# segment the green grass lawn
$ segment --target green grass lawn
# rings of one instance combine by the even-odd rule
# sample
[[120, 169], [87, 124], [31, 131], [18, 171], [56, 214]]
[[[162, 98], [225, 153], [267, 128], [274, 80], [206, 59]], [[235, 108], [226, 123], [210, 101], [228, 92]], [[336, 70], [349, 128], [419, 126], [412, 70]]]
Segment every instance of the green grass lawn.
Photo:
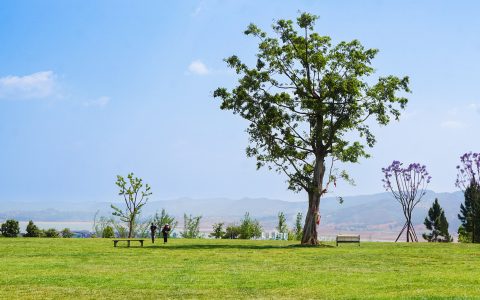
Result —
[[91, 299], [108, 298], [140, 298], [144, 299], [175, 298], [359, 298], [369, 297], [374, 298], [480, 298], [480, 245], [456, 244], [446, 244], [364, 243], [359, 247], [353, 244], [343, 244], [338, 247], [297, 247], [290, 242], [272, 241], [210, 240], [171, 240], [167, 246], [148, 243], [143, 247], [113, 247], [112, 241], [107, 239], [76, 239], [2, 238], [0, 242], [0, 299], [30, 299], [87, 298]]

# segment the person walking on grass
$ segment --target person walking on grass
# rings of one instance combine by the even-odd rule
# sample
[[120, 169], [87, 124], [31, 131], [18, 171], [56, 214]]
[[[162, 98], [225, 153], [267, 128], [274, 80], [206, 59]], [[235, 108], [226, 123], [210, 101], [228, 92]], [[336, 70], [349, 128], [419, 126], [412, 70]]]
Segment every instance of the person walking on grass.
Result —
[[169, 225], [170, 224], [165, 224], [165, 225], [162, 230], [162, 232], [164, 240], [164, 244], [167, 243], [168, 235], [171, 229]]
[[155, 236], [157, 228], [157, 227], [153, 222], [150, 227], [151, 233], [151, 235], [152, 243], [156, 242], [155, 241]]

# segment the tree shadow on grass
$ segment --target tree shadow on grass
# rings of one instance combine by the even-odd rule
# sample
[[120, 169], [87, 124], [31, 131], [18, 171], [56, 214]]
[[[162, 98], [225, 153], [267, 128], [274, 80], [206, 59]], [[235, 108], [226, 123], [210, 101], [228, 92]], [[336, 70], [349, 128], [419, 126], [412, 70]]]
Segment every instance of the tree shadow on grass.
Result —
[[334, 246], [322, 244], [315, 246], [297, 244], [283, 245], [264, 245], [242, 244], [235, 244], [184, 244], [176, 245], [178, 244], [160, 245], [156, 245], [145, 247], [145, 249], [158, 250], [202, 250], [225, 249], [239, 249], [256, 250], [279, 249], [317, 248], [334, 248]]

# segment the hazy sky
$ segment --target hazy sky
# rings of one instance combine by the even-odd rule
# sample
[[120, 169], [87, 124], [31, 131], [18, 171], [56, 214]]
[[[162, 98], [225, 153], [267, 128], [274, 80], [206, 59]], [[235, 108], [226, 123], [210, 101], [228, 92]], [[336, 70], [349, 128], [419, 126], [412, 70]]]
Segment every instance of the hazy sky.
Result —
[[480, 57], [480, 1], [312, 1], [207, 0], [202, 1], [17, 1], [1, 1], [0, 13], [0, 200], [81, 200], [110, 201], [116, 198], [115, 176], [133, 171], [153, 186], [154, 199], [222, 197], [265, 197], [289, 200], [304, 200], [305, 196], [287, 191], [284, 177], [268, 171], [256, 171], [254, 159], [246, 159], [244, 149], [247, 144], [246, 123], [229, 112], [221, 111], [211, 93], [219, 86], [232, 87], [237, 78], [226, 67], [222, 59], [234, 53], [251, 62], [256, 52], [256, 40], [243, 35], [243, 30], [251, 21], [268, 30], [274, 18], [296, 18], [298, 10], [321, 15], [316, 28], [322, 34], [331, 36], [334, 41], [358, 39], [367, 46], [381, 49], [374, 64], [378, 74], [409, 75], [413, 92], [401, 121], [376, 130], [378, 144], [371, 150], [372, 158], [347, 167], [356, 182], [356, 187], [341, 183], [336, 190], [335, 195], [350, 195], [382, 192], [380, 168], [395, 160], [425, 163], [433, 177], [430, 188], [436, 191], [454, 191], [455, 167], [461, 154], [467, 151], [480, 151]]

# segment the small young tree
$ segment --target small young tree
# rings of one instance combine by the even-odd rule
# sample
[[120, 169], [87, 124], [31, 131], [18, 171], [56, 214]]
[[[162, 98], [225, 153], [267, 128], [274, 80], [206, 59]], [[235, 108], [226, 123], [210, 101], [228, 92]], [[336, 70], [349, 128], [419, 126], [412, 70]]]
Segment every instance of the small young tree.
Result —
[[20, 231], [19, 225], [18, 221], [11, 219], [7, 220], [6, 221], [6, 222], [1, 225], [1, 229], [0, 230], [3, 236], [6, 237], [16, 237], [19, 235]]
[[417, 242], [418, 240], [412, 221], [412, 213], [414, 208], [425, 194], [426, 188], [431, 179], [426, 169], [426, 166], [414, 163], [405, 168], [402, 167], [402, 163], [398, 161], [394, 161], [391, 165], [386, 168], [381, 168], [384, 175], [383, 183], [386, 190], [391, 192], [396, 200], [401, 204], [406, 221], [402, 229], [396, 239], [396, 243], [404, 231], [406, 234], [406, 242], [414, 241]]
[[119, 217], [121, 221], [127, 223], [128, 227], [128, 238], [132, 237], [136, 219], [140, 213], [142, 208], [147, 202], [149, 197], [152, 193], [148, 184], [143, 185], [142, 179], [135, 177], [133, 173], [127, 175], [128, 182], [121, 176], [117, 174], [117, 179], [116, 184], [120, 190], [118, 195], [122, 196], [126, 207], [123, 210], [113, 205], [110, 206], [114, 211], [112, 214]]
[[113, 227], [109, 226], [106, 226], [103, 230], [102, 234], [102, 238], [114, 238], [115, 236]]
[[472, 243], [480, 243], [480, 153], [474, 153], [470, 152], [463, 154], [460, 158], [461, 164], [457, 166], [458, 173], [457, 174], [457, 179], [454, 185], [463, 190], [465, 200], [463, 204], [461, 204], [460, 211], [458, 217], [462, 224], [462, 236], [459, 235], [459, 239], [465, 240], [466, 236], [470, 238]]
[[287, 233], [288, 231], [288, 227], [287, 227], [285, 214], [282, 212], [281, 211], [278, 215], [278, 223], [276, 229], [277, 229], [279, 233]]
[[448, 229], [449, 225], [447, 220], [443, 209], [440, 205], [437, 198], [435, 200], [428, 212], [428, 216], [425, 218], [424, 223], [427, 229], [430, 230], [430, 233], [423, 233], [423, 238], [429, 242], [450, 242], [453, 240], [449, 234]]
[[52, 228], [48, 229], [44, 231], [45, 237], [50, 238], [57, 238], [61, 235], [60, 234], [56, 229]]
[[260, 225], [258, 220], [254, 219], [251, 218], [248, 212], [246, 212], [243, 219], [241, 220], [240, 227], [240, 233], [239, 238], [242, 239], [249, 239], [261, 237], [262, 229]]
[[24, 237], [40, 237], [42, 233], [40, 229], [34, 224], [32, 220], [31, 219], [27, 225], [26, 230], [26, 235], [25, 233]]
[[71, 238], [75, 235], [74, 234], [69, 228], [65, 228], [61, 231], [60, 235], [61, 233], [62, 238]]
[[237, 239], [240, 235], [241, 231], [240, 226], [235, 226], [237, 225], [233, 224], [228, 226], [227, 225], [225, 233], [222, 238], [225, 239]]
[[302, 221], [303, 217], [302, 213], [298, 212], [296, 216], [294, 232], [295, 238], [297, 240], [302, 240], [302, 230], [303, 226]]
[[[169, 225], [171, 229], [168, 234], [169, 237], [173, 232], [178, 224], [178, 222], [175, 217], [171, 216], [167, 213], [165, 209], [162, 208], [160, 215], [157, 210], [152, 220], [153, 223], [160, 227], [166, 225], [164, 224], [169, 224]], [[161, 233], [161, 228], [159, 228], [160, 230], [157, 230], [157, 234], [160, 238]]]
[[202, 216], [197, 216], [193, 217], [192, 215], [186, 216], [188, 215], [184, 214], [184, 230], [181, 234], [182, 237], [185, 238], [195, 239], [200, 237], [200, 231], [199, 227]]
[[212, 233], [209, 234], [209, 236], [215, 238], [215, 239], [219, 239], [223, 237], [224, 236], [226, 232], [223, 229], [224, 223], [222, 222], [220, 223], [216, 223], [212, 225]]

